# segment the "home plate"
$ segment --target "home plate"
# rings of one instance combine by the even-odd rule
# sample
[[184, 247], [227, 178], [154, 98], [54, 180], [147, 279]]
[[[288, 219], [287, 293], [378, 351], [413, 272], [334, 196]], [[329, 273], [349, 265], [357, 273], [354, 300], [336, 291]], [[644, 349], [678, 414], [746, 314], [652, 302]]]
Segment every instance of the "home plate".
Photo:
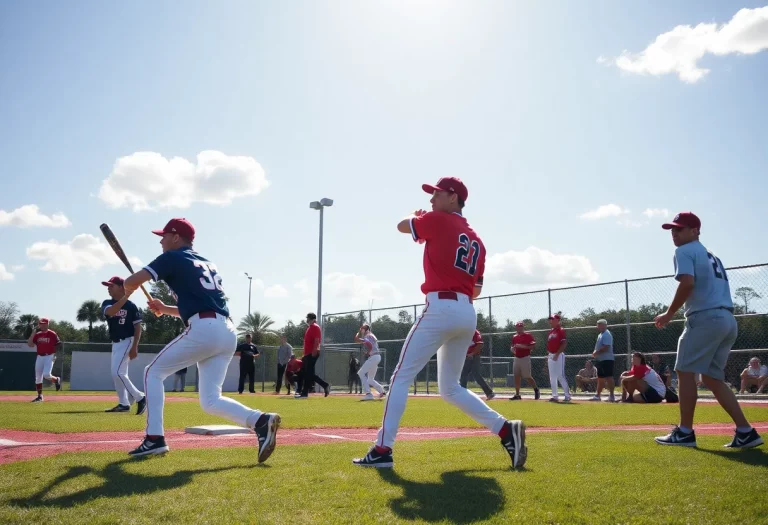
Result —
[[241, 434], [247, 434], [252, 433], [252, 430], [243, 427], [230, 425], [200, 425], [202, 426], [185, 427], [185, 433], [204, 435], [218, 435]]

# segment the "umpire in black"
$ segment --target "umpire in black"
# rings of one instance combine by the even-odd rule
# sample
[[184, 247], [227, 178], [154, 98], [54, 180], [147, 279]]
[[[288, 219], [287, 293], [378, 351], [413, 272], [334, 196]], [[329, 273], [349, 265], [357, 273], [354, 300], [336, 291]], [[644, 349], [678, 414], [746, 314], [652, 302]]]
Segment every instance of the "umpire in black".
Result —
[[255, 367], [254, 359], [259, 357], [259, 352], [256, 346], [252, 342], [252, 338], [251, 334], [246, 334], [245, 342], [237, 346], [235, 355], [240, 357], [240, 372], [238, 386], [238, 393], [242, 394], [244, 389], [245, 377], [249, 376], [249, 393], [255, 393], [254, 385]]

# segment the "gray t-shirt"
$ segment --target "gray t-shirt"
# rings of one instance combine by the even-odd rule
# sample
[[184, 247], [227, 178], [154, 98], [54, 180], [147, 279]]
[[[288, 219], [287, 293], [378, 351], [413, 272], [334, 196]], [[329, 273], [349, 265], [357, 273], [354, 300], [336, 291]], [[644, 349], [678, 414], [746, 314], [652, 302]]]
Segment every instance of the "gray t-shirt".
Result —
[[286, 343], [287, 344], [281, 345], [278, 349], [278, 364], [282, 366], [283, 365], [287, 365], [290, 359], [291, 355], [293, 355], [293, 349], [291, 345]]
[[733, 304], [726, 272], [720, 259], [713, 255], [698, 241], [694, 241], [677, 248], [674, 255], [675, 279], [679, 280], [681, 275], [690, 275], [694, 277], [694, 288], [684, 306], [684, 313], [686, 317], [699, 311], [723, 307], [733, 309]]
[[613, 340], [612, 335], [609, 330], [606, 329], [603, 333], [598, 334], [597, 340], [595, 346], [595, 351], [599, 350], [603, 346], [609, 345], [609, 349], [603, 352], [596, 354], [595, 361], [604, 361], [615, 360], [613, 348]]

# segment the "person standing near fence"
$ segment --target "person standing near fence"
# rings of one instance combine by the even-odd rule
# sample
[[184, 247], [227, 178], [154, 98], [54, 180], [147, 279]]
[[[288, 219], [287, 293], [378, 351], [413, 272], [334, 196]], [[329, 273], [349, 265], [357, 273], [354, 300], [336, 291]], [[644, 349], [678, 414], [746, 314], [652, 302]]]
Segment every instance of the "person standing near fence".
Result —
[[565, 402], [571, 402], [571, 396], [565, 372], [565, 351], [567, 344], [567, 339], [566, 332], [561, 325], [561, 318], [560, 314], [556, 314], [549, 317], [549, 321], [551, 329], [548, 335], [547, 345], [548, 357], [547, 363], [552, 392], [552, 397], [548, 400], [551, 402], [559, 402], [558, 381], [564, 390]]
[[317, 317], [315, 313], [307, 313], [306, 321], [308, 326], [304, 336], [303, 347], [304, 347], [303, 366], [303, 386], [301, 392], [296, 394], [295, 398], [308, 398], [310, 386], [314, 383], [319, 384], [324, 390], [325, 398], [330, 394], [330, 385], [316, 374], [316, 363], [319, 358], [322, 333], [317, 321]]
[[[277, 377], [275, 389], [275, 393], [279, 395], [280, 391], [282, 387], [283, 379], [286, 368], [291, 356], [293, 355], [293, 347], [287, 343], [287, 339], [285, 335], [280, 335], [280, 345], [277, 352], [277, 356], [278, 360], [277, 365]], [[288, 391], [290, 395], [290, 383], [286, 383], [286, 387]]]
[[734, 439], [725, 447], [734, 448], [751, 448], [763, 444], [763, 440], [746, 419], [734, 393], [725, 382], [725, 366], [731, 349], [738, 335], [737, 323], [733, 313], [733, 306], [728, 277], [722, 261], [706, 249], [699, 240], [701, 225], [700, 219], [692, 212], [683, 212], [676, 215], [673, 221], [662, 225], [663, 230], [671, 230], [672, 241], [676, 247], [674, 258], [675, 278], [678, 282], [677, 291], [666, 312], [654, 318], [657, 328], [663, 328], [669, 323], [682, 306], [684, 310], [685, 323], [683, 332], [679, 339], [675, 367], [678, 377], [680, 413], [680, 423], [668, 435], [655, 438], [655, 442], [664, 445], [696, 447], [696, 439], [693, 427], [694, 415], [697, 398], [696, 374], [701, 374], [701, 379], [705, 386], [710, 389], [720, 404], [736, 424]]
[[174, 385], [173, 392], [185, 392], [185, 386], [187, 370], [187, 367], [184, 368], [179, 370], [175, 372], [174, 377]]
[[613, 348], [613, 340], [611, 332], [607, 328], [608, 322], [604, 319], [599, 319], [597, 323], [598, 336], [592, 356], [597, 362], [596, 368], [598, 377], [596, 394], [589, 401], [601, 401], [601, 392], [605, 386], [609, 391], [608, 402], [615, 402], [614, 391], [615, 387], [614, 374], [614, 368], [615, 358]]
[[354, 339], [356, 343], [364, 345], [366, 349], [366, 360], [358, 371], [364, 393], [363, 401], [374, 400], [374, 397], [371, 392], [371, 386], [378, 392], [378, 398], [380, 399], [386, 396], [383, 387], [374, 379], [381, 359], [378, 343], [376, 336], [372, 333], [369, 325], [366, 323], [361, 326]]
[[481, 362], [481, 355], [484, 344], [480, 333], [477, 329], [473, 336], [472, 343], [467, 352], [460, 378], [460, 384], [463, 388], [467, 388], [468, 381], [470, 374], [485, 394], [487, 400], [491, 400], [495, 397], [495, 393], [487, 383], [482, 376], [480, 368]]
[[249, 377], [249, 393], [255, 393], [254, 383], [255, 375], [255, 364], [254, 360], [259, 357], [260, 353], [256, 345], [252, 344], [252, 336], [250, 333], [245, 335], [245, 342], [240, 344], [236, 348], [235, 356], [239, 356], [240, 360], [238, 390], [239, 395], [243, 393], [245, 384], [245, 378]]
[[105, 412], [126, 412], [130, 410], [131, 399], [137, 403], [137, 415], [143, 414], [146, 408], [146, 400], [144, 394], [133, 384], [128, 375], [129, 362], [137, 357], [138, 347], [142, 332], [141, 314], [135, 304], [129, 300], [125, 294], [123, 278], [115, 276], [101, 283], [106, 287], [111, 299], [105, 300], [101, 306], [102, 312], [107, 321], [110, 339], [112, 343], [111, 362], [111, 372], [118, 399], [118, 405]]
[[391, 380], [381, 426], [374, 445], [364, 457], [354, 459], [353, 464], [365, 467], [392, 468], [393, 464], [392, 449], [407, 401], [409, 388], [418, 374], [437, 352], [438, 384], [441, 397], [500, 437], [502, 446], [512, 461], [512, 467], [522, 467], [526, 461], [525, 426], [521, 420], [509, 421], [491, 408], [474, 393], [460, 386], [459, 381], [467, 350], [477, 327], [477, 315], [472, 302], [482, 291], [486, 252], [484, 244], [461, 213], [469, 192], [466, 187], [458, 178], [441, 178], [436, 185], [425, 184], [421, 188], [431, 195], [432, 212], [419, 210], [397, 223], [398, 232], [411, 235], [414, 241], [425, 244], [423, 262], [425, 281], [421, 288], [426, 297], [424, 309], [407, 336]]
[[533, 387], [535, 400], [540, 399], [540, 391], [535, 380], [532, 376], [531, 359], [530, 355], [536, 343], [533, 335], [525, 331], [523, 322], [520, 321], [515, 324], [516, 333], [512, 336], [512, 352], [514, 356], [513, 367], [516, 394], [509, 400], [521, 400], [520, 390], [522, 379], [526, 379], [531, 387]]
[[63, 345], [58, 336], [53, 330], [49, 330], [49, 320], [46, 318], [41, 318], [38, 322], [37, 330], [33, 329], [31, 334], [27, 341], [27, 346], [36, 348], [37, 356], [35, 366], [35, 377], [37, 396], [32, 402], [43, 402], [42, 390], [44, 378], [54, 383], [57, 391], [61, 390], [62, 378], [51, 375], [56, 351], [61, 349]]

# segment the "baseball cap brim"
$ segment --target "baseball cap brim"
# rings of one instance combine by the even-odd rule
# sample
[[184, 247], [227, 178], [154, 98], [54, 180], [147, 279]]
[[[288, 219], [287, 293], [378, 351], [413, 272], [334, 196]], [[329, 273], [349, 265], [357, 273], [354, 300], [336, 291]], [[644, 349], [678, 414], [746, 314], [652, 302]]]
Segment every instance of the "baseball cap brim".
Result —
[[152, 233], [159, 236], [163, 236], [165, 234], [164, 230], [152, 230]]
[[444, 190], [434, 185], [428, 184], [424, 184], [423, 183], [422, 188], [425, 193], [432, 194], [436, 191], [444, 191]]
[[669, 230], [673, 228], [685, 228], [689, 226], [687, 226], [682, 224], [671, 222], [673, 223], [666, 223], [661, 226], [665, 230]]

